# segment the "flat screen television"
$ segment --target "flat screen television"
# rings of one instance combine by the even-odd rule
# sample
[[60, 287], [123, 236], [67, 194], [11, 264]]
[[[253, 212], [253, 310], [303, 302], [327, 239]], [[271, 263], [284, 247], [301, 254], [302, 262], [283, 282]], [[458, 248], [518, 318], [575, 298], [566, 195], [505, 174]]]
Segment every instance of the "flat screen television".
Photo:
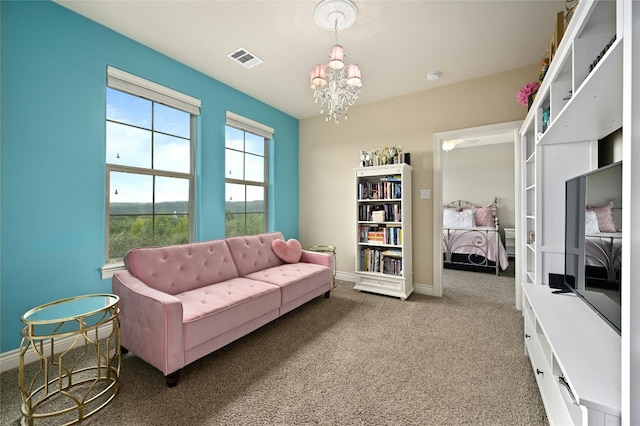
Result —
[[621, 226], [622, 208], [622, 162], [617, 162], [566, 181], [565, 228], [565, 266], [564, 283], [566, 291], [572, 291], [580, 297], [620, 334], [621, 323], [621, 260], [622, 238]]

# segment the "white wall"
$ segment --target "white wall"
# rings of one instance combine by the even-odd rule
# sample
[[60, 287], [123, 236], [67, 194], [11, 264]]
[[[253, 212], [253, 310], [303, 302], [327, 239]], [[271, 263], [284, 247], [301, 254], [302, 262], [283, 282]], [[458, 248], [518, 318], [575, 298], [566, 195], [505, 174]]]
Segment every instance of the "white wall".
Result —
[[356, 234], [355, 177], [354, 168], [358, 167], [359, 151], [381, 147], [402, 145], [411, 154], [412, 176], [413, 258], [413, 283], [433, 289], [433, 198], [423, 200], [419, 196], [421, 189], [434, 190], [434, 133], [521, 120], [526, 116], [527, 109], [516, 102], [516, 94], [523, 85], [535, 80], [539, 73], [539, 64], [529, 66], [459, 83], [407, 95], [384, 101], [354, 107], [349, 109], [349, 119], [338, 124], [324, 121], [321, 115], [300, 121], [300, 241], [304, 247], [319, 244], [329, 244], [337, 247], [337, 271], [354, 275]]
[[492, 202], [494, 197], [498, 197], [498, 216], [500, 220], [500, 229], [513, 228], [515, 224], [515, 190], [514, 143], [504, 143], [472, 147], [459, 147], [447, 152], [443, 152], [442, 160], [443, 180], [443, 200], [444, 204], [457, 200], [465, 200], [477, 205], [486, 205]]

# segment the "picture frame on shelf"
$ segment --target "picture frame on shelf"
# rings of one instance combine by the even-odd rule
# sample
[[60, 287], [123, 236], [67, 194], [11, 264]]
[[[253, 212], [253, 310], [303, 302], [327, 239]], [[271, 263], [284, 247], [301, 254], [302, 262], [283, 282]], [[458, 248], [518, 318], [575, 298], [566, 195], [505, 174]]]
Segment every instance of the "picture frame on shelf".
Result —
[[556, 13], [556, 22], [554, 31], [553, 35], [551, 39], [549, 50], [549, 61], [551, 62], [555, 54], [564, 34], [565, 28], [565, 15], [563, 11]]

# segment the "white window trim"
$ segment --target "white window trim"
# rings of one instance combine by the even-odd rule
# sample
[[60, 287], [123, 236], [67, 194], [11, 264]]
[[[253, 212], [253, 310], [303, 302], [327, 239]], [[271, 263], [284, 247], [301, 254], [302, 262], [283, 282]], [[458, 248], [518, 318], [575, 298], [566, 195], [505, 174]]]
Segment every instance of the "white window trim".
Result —
[[107, 70], [107, 86], [111, 88], [115, 89], [158, 102], [177, 109], [196, 115], [200, 114], [201, 101], [198, 99], [177, 91], [147, 80], [108, 65]]
[[267, 139], [273, 139], [274, 135], [274, 129], [270, 127], [258, 122], [247, 118], [227, 110], [226, 113], [226, 125], [242, 130], [261, 136]]
[[117, 272], [126, 270], [125, 265], [124, 267], [124, 262], [120, 261], [121, 262], [115, 262], [107, 264], [100, 268], [101, 273], [101, 277], [104, 281], [106, 279], [111, 279], [113, 275]]

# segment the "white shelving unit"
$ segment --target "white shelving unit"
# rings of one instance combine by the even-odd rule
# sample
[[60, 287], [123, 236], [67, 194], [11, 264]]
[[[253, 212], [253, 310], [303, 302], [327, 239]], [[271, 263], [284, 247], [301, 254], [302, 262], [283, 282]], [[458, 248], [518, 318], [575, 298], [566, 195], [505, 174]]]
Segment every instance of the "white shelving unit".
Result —
[[505, 236], [505, 249], [507, 253], [507, 254], [510, 258], [514, 258], [515, 256], [515, 229], [513, 228], [504, 228]]
[[355, 168], [356, 210], [356, 234], [357, 238], [355, 251], [356, 267], [356, 279], [354, 289], [397, 297], [404, 301], [413, 292], [412, 273], [411, 180], [411, 166], [404, 164]]
[[588, 306], [574, 294], [552, 294], [550, 287], [523, 283], [523, 306], [525, 342], [525, 353], [529, 356], [549, 421], [551, 425], [620, 425], [621, 388], [620, 383], [621, 358], [620, 353], [620, 336], [607, 324], [594, 314]]
[[[521, 134], [524, 192], [522, 201], [525, 218], [521, 238], [524, 243], [523, 282], [548, 284], [548, 273], [563, 273], [564, 219], [564, 181], [570, 178], [597, 168], [598, 140], [622, 127], [622, 38], [619, 1], [583, 1], [578, 6], [521, 130]], [[542, 122], [545, 114], [550, 115], [547, 123]], [[591, 64], [601, 55], [595, 66]]]
[[621, 338], [581, 300], [572, 295], [560, 296], [551, 294], [548, 283], [550, 273], [564, 274], [564, 252], [565, 180], [598, 168], [598, 141], [623, 126], [623, 1], [586, 0], [579, 3], [520, 131], [520, 151], [522, 189], [519, 237], [522, 257], [518, 274], [523, 290], [522, 306], [525, 319], [525, 352], [530, 357], [550, 424], [602, 425], [621, 424], [620, 353]]

